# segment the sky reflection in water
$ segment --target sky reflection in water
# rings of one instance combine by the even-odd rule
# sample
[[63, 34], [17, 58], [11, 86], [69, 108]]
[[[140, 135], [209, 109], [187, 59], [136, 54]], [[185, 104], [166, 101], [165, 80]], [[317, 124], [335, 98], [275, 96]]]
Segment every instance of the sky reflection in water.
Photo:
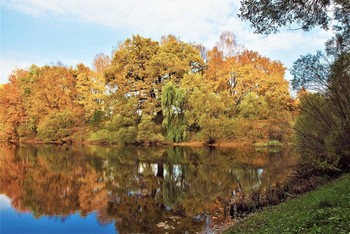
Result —
[[119, 233], [115, 230], [114, 223], [108, 224], [101, 224], [97, 221], [95, 212], [90, 214], [85, 217], [81, 217], [80, 214], [76, 213], [65, 217], [60, 217], [42, 216], [39, 218], [35, 218], [32, 213], [28, 209], [28, 212], [19, 212], [11, 206], [11, 202], [9, 198], [2, 194], [0, 196], [0, 204], [1, 208], [0, 213], [0, 233], [47, 233], [109, 233]]

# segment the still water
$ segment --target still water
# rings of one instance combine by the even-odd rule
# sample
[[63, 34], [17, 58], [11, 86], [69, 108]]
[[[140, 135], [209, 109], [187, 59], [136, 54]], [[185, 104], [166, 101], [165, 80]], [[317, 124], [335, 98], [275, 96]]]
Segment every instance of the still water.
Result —
[[168, 147], [129, 147], [77, 145], [69, 146], [45, 145], [16, 145], [0, 143], [0, 175], [1, 179], [0, 196], [0, 233], [190, 233], [207, 231], [218, 225], [229, 221], [231, 217], [226, 207], [235, 191], [240, 191], [243, 197], [248, 197], [253, 191], [261, 191], [286, 180], [292, 171], [292, 166], [295, 162], [294, 157], [290, 152], [257, 152], [254, 148], [236, 149], [192, 148]]

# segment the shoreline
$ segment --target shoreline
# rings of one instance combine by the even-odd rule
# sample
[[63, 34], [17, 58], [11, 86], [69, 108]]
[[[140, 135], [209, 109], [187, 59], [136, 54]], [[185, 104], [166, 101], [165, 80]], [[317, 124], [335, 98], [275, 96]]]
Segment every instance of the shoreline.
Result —
[[[343, 172], [332, 176], [326, 175], [312, 175], [314, 174], [306, 175], [300, 175], [299, 173], [301, 169], [300, 167], [295, 170], [293, 175], [290, 178], [284, 185], [280, 186], [274, 186], [270, 190], [258, 193], [260, 194], [254, 194], [250, 197], [242, 202], [237, 204], [238, 205], [242, 204], [251, 210], [247, 212], [243, 211], [243, 215], [235, 217], [228, 223], [223, 223], [212, 228], [213, 233], [228, 233], [233, 230], [235, 226], [246, 220], [248, 220], [253, 216], [267, 209], [284, 204], [304, 196], [310, 193], [315, 192], [330, 184], [334, 181], [343, 176], [349, 174], [348, 172]], [[253, 204], [254, 208], [250, 205]]]
[[[219, 142], [212, 144], [208, 144], [203, 141], [192, 141], [176, 142], [178, 143], [173, 142], [151, 143], [126, 143], [120, 144], [117, 142], [113, 142], [91, 141], [82, 141], [62, 140], [50, 141], [36, 140], [30, 139], [32, 140], [0, 140], [0, 142], [10, 143], [15, 144], [22, 144], [55, 145], [102, 145], [100, 146], [126, 145], [143, 146], [147, 147], [168, 146], [190, 147], [199, 148], [204, 147], [227, 148], [235, 148], [248, 147], [265, 148], [269, 148], [274, 146], [265, 146], [261, 147], [255, 145], [258, 142], [246, 141], [248, 140], [242, 141], [225, 141]], [[281, 149], [282, 148], [290, 144], [282, 143]], [[264, 143], [268, 141], [262, 141]]]
[[[309, 215], [301, 211], [294, 211], [293, 215], [297, 215], [299, 218], [296, 225], [294, 219], [286, 216], [284, 216], [284, 221], [280, 223], [280, 212], [290, 212], [291, 207], [296, 205], [306, 209], [308, 205], [308, 210], [314, 209], [308, 213], [315, 213], [320, 212], [326, 214], [324, 209], [333, 209], [337, 212], [338, 207], [342, 207], [338, 203], [334, 203], [333, 201], [335, 194], [330, 194], [334, 192], [334, 186], [343, 187], [338, 184], [342, 181], [350, 181], [350, 176], [349, 172], [344, 172], [328, 178], [324, 178], [323, 182], [312, 188], [299, 194], [294, 195], [289, 199], [283, 201], [277, 204], [269, 205], [255, 211], [242, 218], [236, 219], [228, 224], [224, 224], [221, 226], [214, 229], [215, 233], [240, 233], [245, 230], [251, 232], [268, 231], [267, 228], [271, 228], [275, 231], [278, 229], [284, 230], [287, 226], [289, 229], [291, 225], [298, 229], [304, 230], [305, 226], [303, 226], [303, 217]], [[314, 221], [319, 221], [323, 228], [332, 227], [332, 223], [322, 223], [317, 216], [313, 216]], [[329, 217], [321, 217], [325, 220], [334, 219], [333, 215], [334, 215], [333, 211], [327, 215], [332, 215]], [[299, 205], [299, 203], [306, 203], [303, 205]], [[265, 225], [265, 227], [261, 227], [261, 224]], [[315, 196], [319, 196], [318, 200]], [[312, 202], [316, 204], [311, 204]], [[336, 194], [340, 193], [335, 192]], [[328, 190], [328, 192], [324, 191]]]

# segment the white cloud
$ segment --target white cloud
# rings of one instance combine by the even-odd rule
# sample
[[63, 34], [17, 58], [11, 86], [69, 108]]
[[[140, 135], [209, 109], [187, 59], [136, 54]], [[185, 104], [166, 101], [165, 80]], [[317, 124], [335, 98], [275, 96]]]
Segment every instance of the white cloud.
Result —
[[78, 19], [99, 24], [117, 29], [127, 30], [131, 33], [138, 33], [146, 36], [157, 37], [171, 33], [185, 40], [202, 42], [207, 43], [206, 39], [213, 34], [218, 34], [218, 30], [227, 20], [237, 13], [238, 0], [223, 0], [219, 1], [215, 0], [151, 0], [146, 1], [138, 0], [106, 0], [102, 1], [96, 0], [62, 0], [58, 1], [42, 0], [4, 0], [4, 5], [9, 8], [15, 9], [35, 17], [55, 15], [67, 15], [77, 17]]
[[16, 59], [1, 59], [0, 62], [0, 72], [1, 70], [0, 79], [0, 84], [7, 83], [9, 75], [16, 69], [19, 68], [25, 68], [30, 66], [32, 64], [28, 61], [23, 61]]
[[[216, 39], [223, 30], [227, 30], [235, 32], [241, 40], [246, 42], [248, 47], [250, 44], [259, 45], [259, 41], [264, 41], [261, 36], [254, 35], [246, 22], [240, 21], [237, 16], [239, 5], [239, 0], [149, 0], [145, 1], [141, 0], [61, 0], [57, 1], [47, 0], [4, 0], [3, 4], [7, 7], [18, 10], [36, 17], [51, 15], [67, 15], [76, 17], [81, 20], [97, 23], [112, 28], [126, 30], [132, 33], [158, 38], [163, 35], [171, 33], [177, 36], [180, 36], [182, 40], [201, 42], [208, 45], [213, 45]], [[290, 48], [294, 43], [303, 43], [299, 40], [302, 34], [299, 30], [275, 35], [269, 36], [268, 43], [263, 43], [265, 47], [273, 49], [277, 48], [280, 49]], [[315, 35], [315, 40], [319, 40], [319, 35]], [[284, 39], [288, 39], [288, 43], [284, 43]], [[299, 38], [294, 38], [297, 34]], [[298, 40], [293, 42], [294, 39]]]
[[238, 39], [246, 48], [258, 51], [261, 54], [281, 61], [288, 66], [302, 54], [318, 49], [322, 49], [325, 41], [330, 37], [330, 33], [319, 31], [305, 33], [301, 31], [288, 31], [266, 37], [259, 35], [253, 34], [253, 30], [249, 28], [248, 23], [240, 21], [237, 16], [239, 5], [239, 0], [146, 0], [59, 0], [55, 1], [51, 0], [3, 0], [3, 5], [36, 17], [48, 17], [60, 15], [74, 17], [81, 21], [91, 22], [126, 32], [129, 34], [137, 34], [158, 39], [163, 35], [171, 33], [185, 41], [202, 43], [207, 46], [213, 46], [217, 40], [221, 32], [225, 30], [231, 31], [236, 34]]

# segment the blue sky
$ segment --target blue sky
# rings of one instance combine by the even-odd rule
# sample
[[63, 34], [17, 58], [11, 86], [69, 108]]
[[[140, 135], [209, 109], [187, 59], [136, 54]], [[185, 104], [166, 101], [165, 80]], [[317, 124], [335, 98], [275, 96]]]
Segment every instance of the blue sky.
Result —
[[[90, 66], [96, 54], [103, 53], [109, 55], [119, 42], [124, 40], [134, 34], [138, 34], [158, 40], [162, 35], [173, 34], [184, 41], [201, 43], [209, 47], [213, 46], [223, 31], [231, 31], [237, 36], [238, 42], [242, 44], [248, 49], [255, 50], [263, 55], [282, 62], [288, 68], [300, 55], [314, 52], [318, 49], [323, 49], [325, 41], [331, 37], [331, 33], [316, 29], [311, 32], [305, 33], [301, 31], [284, 31], [278, 34], [266, 37], [254, 34], [247, 22], [241, 22], [237, 17], [239, 5], [239, 0], [147, 0], [129, 0], [125, 1], [117, 0], [1, 0], [0, 5], [1, 14], [0, 83], [7, 83], [9, 74], [16, 68], [25, 68], [33, 64], [42, 65], [54, 63], [60, 61], [65, 65], [73, 66], [81, 62]], [[287, 73], [287, 78], [291, 77]]]

